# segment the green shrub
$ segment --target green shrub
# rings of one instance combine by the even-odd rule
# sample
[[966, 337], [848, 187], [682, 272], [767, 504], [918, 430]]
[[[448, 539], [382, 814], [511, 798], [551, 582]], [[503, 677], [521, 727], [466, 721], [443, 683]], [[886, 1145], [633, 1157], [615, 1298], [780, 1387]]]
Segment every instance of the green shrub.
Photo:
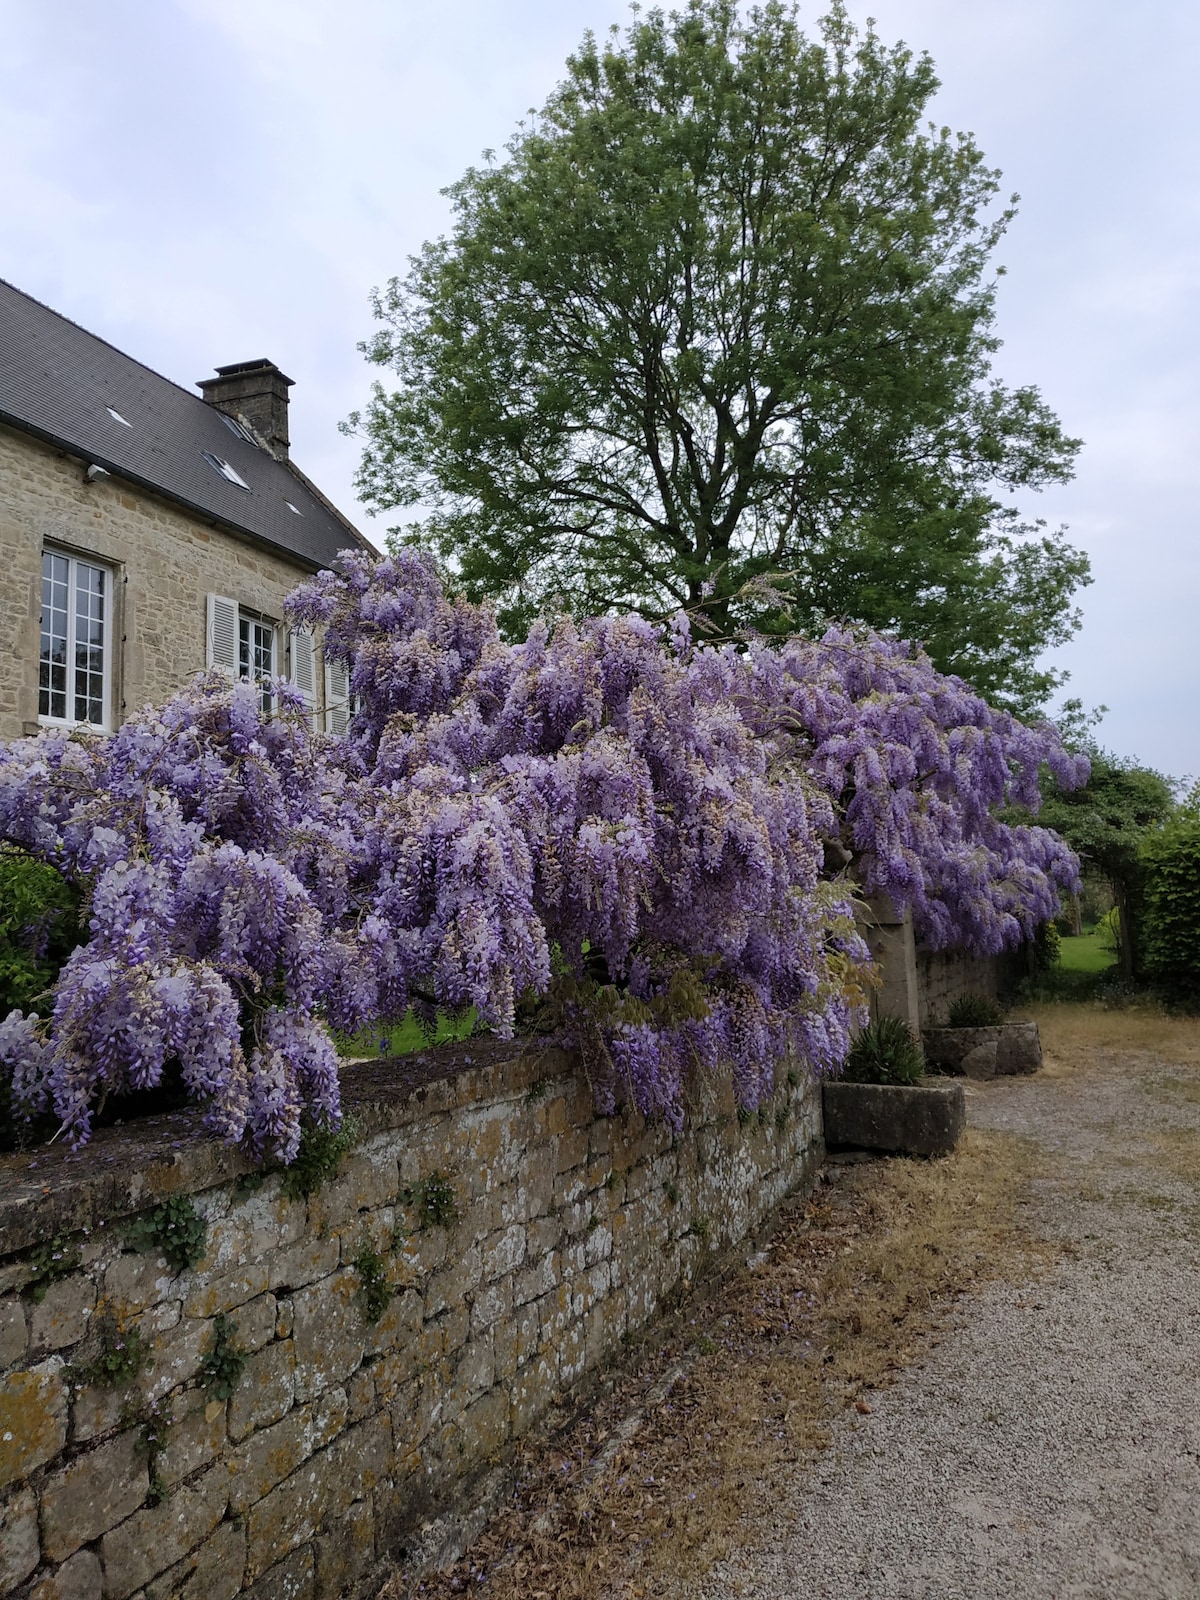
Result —
[[902, 1085], [918, 1082], [924, 1071], [924, 1059], [921, 1047], [902, 1018], [885, 1016], [872, 1023], [855, 1038], [845, 1064], [844, 1076], [847, 1081], [862, 1083]]
[[1146, 840], [1141, 853], [1145, 879], [1142, 919], [1142, 960], [1146, 977], [1172, 1002], [1190, 1007], [1200, 1006], [1200, 819], [1189, 805], [1179, 820]]
[[336, 1127], [327, 1122], [304, 1120], [298, 1152], [292, 1163], [283, 1170], [282, 1189], [285, 1196], [294, 1199], [307, 1199], [317, 1192], [324, 1184], [336, 1177], [343, 1157], [354, 1145], [358, 1136], [358, 1130], [352, 1119], [347, 1117]]
[[14, 1010], [42, 1009], [60, 969], [79, 941], [80, 894], [52, 867], [39, 862], [8, 846], [0, 846], [0, 1018]]
[[[0, 845], [0, 1020], [14, 1009], [48, 1014], [52, 989], [60, 970], [79, 940], [80, 895], [54, 868], [34, 860], [9, 845]], [[0, 1150], [9, 1151], [42, 1141], [56, 1130], [57, 1119], [42, 1116], [32, 1124], [14, 1116], [11, 1100], [11, 1076], [7, 1069], [0, 1069]]]
[[947, 1026], [951, 1028], [966, 1028], [995, 1026], [1003, 1022], [1003, 1011], [995, 999], [981, 993], [967, 993], [957, 997], [948, 1008]]
[[195, 1266], [203, 1257], [206, 1246], [206, 1225], [189, 1196], [173, 1196], [135, 1219], [128, 1229], [129, 1242], [138, 1250], [162, 1253], [173, 1272], [177, 1274]]
[[205, 1388], [219, 1401], [228, 1400], [238, 1388], [248, 1356], [236, 1343], [237, 1324], [222, 1313], [214, 1318], [212, 1350], [203, 1359], [200, 1379]]

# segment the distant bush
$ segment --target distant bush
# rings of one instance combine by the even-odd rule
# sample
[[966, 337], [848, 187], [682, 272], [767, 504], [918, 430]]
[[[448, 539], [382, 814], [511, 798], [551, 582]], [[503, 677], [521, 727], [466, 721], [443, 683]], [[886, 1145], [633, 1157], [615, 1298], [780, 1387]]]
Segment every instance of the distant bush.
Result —
[[16, 849], [0, 846], [0, 1021], [13, 1009], [49, 1011], [48, 995], [64, 962], [79, 941], [79, 893], [52, 867], [35, 860]]
[[846, 1061], [843, 1077], [849, 1082], [899, 1085], [916, 1083], [924, 1073], [924, 1056], [920, 1045], [905, 1022], [899, 1017], [885, 1016], [872, 1023], [855, 1038]]
[[957, 997], [948, 1008], [947, 1025], [951, 1028], [966, 1028], [995, 1026], [1003, 1022], [1003, 1010], [995, 999], [981, 993], [967, 993]]
[[1200, 818], [1194, 805], [1182, 809], [1180, 819], [1146, 840], [1141, 853], [1145, 874], [1142, 920], [1142, 956], [1145, 975], [1169, 1001], [1191, 1007], [1200, 1006]]

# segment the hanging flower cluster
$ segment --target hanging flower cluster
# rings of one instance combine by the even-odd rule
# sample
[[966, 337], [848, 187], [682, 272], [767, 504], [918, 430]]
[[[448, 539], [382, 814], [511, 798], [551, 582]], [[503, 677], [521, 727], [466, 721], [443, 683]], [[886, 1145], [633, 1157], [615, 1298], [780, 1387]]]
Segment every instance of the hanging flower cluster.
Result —
[[0, 748], [0, 834], [85, 888], [90, 936], [62, 969], [50, 1013], [0, 1022], [0, 1062], [12, 1073], [14, 1102], [30, 1113], [51, 1109], [81, 1143], [104, 1096], [155, 1085], [172, 1062], [220, 1135], [292, 1158], [303, 1112], [337, 1121], [339, 1080], [330, 1030], [471, 1005], [494, 1030], [511, 1032], [523, 1007], [546, 1009], [580, 1041], [602, 1105], [624, 1097], [677, 1123], [689, 1070], [731, 1071], [741, 1104], [751, 1107], [771, 1088], [772, 1066], [791, 1048], [820, 1071], [840, 1063], [860, 1007], [868, 953], [856, 930], [850, 878], [825, 866], [840, 840], [864, 887], [910, 905], [927, 940], [997, 950], [1048, 917], [1076, 865], [1055, 836], [1001, 821], [1005, 803], [1035, 804], [1040, 763], [1069, 783], [1073, 769], [1050, 729], [1032, 731], [997, 713], [906, 646], [841, 633], [776, 649], [693, 648], [684, 618], [662, 631], [633, 618], [539, 627], [518, 647], [501, 642], [489, 611], [447, 597], [428, 560], [408, 551], [386, 561], [352, 554], [293, 594], [292, 620], [323, 629], [326, 658], [347, 663], [356, 710], [346, 739], [314, 733], [282, 684], [275, 714], [264, 719], [256, 691], [211, 676], [107, 738], [50, 732]]

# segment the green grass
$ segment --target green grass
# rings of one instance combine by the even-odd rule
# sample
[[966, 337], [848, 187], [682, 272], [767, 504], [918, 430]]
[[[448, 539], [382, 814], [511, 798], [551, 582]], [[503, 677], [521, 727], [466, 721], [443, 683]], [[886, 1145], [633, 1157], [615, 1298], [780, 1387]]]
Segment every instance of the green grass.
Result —
[[[474, 1030], [477, 1018], [476, 1010], [472, 1008], [465, 1013], [453, 1016], [439, 1013], [436, 1031], [431, 1040], [411, 1010], [399, 1026], [366, 1028], [353, 1037], [337, 1036], [338, 1054], [344, 1057], [363, 1057], [404, 1055], [427, 1047], [432, 1043], [452, 1042], [467, 1038]], [[385, 1038], [388, 1043], [387, 1049], [381, 1049], [381, 1042]]]
[[1063, 936], [1060, 942], [1059, 966], [1063, 971], [1093, 974], [1105, 973], [1116, 965], [1116, 956], [1108, 943], [1106, 934], [1097, 931], [1077, 936]]

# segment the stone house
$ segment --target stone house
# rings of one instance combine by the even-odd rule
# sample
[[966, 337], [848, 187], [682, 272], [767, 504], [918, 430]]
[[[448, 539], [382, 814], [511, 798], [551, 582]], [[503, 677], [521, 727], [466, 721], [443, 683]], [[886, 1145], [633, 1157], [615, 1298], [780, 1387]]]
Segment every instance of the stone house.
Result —
[[344, 670], [325, 670], [317, 639], [284, 625], [283, 599], [296, 584], [331, 563], [340, 549], [369, 547], [288, 456], [288, 377], [264, 359], [218, 368], [195, 395], [0, 280], [0, 738], [13, 738], [50, 724], [111, 730], [145, 703], [162, 701], [207, 666], [263, 684], [264, 709], [270, 706], [269, 678], [285, 676], [302, 692], [317, 725], [339, 732], [349, 714]]

